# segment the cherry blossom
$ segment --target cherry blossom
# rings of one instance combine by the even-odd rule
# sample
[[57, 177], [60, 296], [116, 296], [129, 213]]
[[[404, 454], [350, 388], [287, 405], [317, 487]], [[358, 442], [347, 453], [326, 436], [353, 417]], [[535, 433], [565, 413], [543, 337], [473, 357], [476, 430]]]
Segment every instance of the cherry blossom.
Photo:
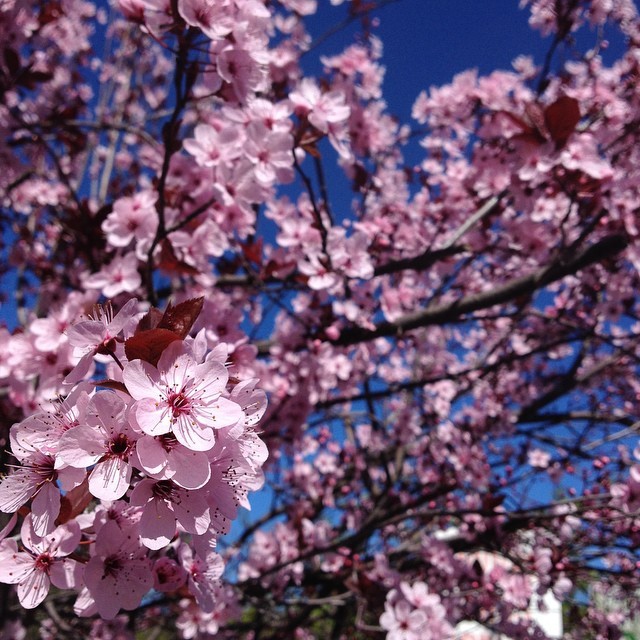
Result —
[[350, 109], [346, 103], [344, 95], [337, 90], [323, 94], [317, 84], [312, 79], [303, 79], [300, 83], [298, 91], [290, 93], [290, 99], [294, 105], [296, 113], [302, 116], [306, 116], [311, 124], [323, 133], [328, 133], [330, 125], [345, 121], [349, 115]]
[[94, 310], [95, 315], [89, 319], [78, 322], [67, 330], [68, 341], [74, 348], [75, 355], [81, 357], [76, 366], [66, 379], [67, 383], [75, 383], [82, 379], [88, 372], [94, 356], [98, 354], [105, 355], [117, 353], [117, 340], [125, 327], [131, 320], [137, 311], [137, 303], [135, 299], [130, 299], [114, 316], [111, 306], [102, 307], [98, 306]]
[[193, 554], [191, 549], [184, 544], [179, 550], [180, 561], [188, 576], [188, 589], [195, 598], [200, 609], [206, 613], [211, 611], [214, 607], [217, 582], [223, 572], [224, 564], [221, 556], [213, 551], [202, 558]]
[[178, 442], [171, 433], [153, 437], [145, 435], [136, 440], [136, 449], [137, 459], [141, 468], [154, 478], [171, 480], [179, 486], [186, 489], [196, 489], [204, 486], [209, 479], [211, 474], [209, 460], [205, 452], [191, 450]]
[[[528, 0], [504, 8], [504, 18], [539, 32], [493, 70], [480, 58], [448, 80], [413, 86], [402, 100], [389, 95], [398, 79], [415, 80], [407, 30], [402, 32], [405, 60], [395, 56], [391, 20], [410, 10], [402, 3], [356, 0], [123, 0], [115, 1], [0, 2], [0, 193], [4, 292], [0, 333], [0, 472], [2, 610], [19, 620], [3, 620], [2, 637], [150, 637], [171, 626], [180, 637], [328, 637], [449, 638], [470, 636], [574, 638], [631, 636], [637, 610], [640, 482], [638, 441], [640, 326], [640, 155], [638, 139], [640, 20], [633, 0]], [[473, 16], [491, 32], [497, 25], [480, 2]], [[421, 9], [437, 29], [439, 16], [424, 3]], [[23, 612], [41, 603], [37, 617]]]
[[55, 457], [41, 452], [33, 446], [27, 446], [24, 442], [22, 446], [13, 445], [13, 452], [22, 465], [0, 481], [0, 510], [6, 513], [13, 513], [31, 499], [32, 525], [37, 536], [45, 536], [52, 532], [55, 527], [55, 522], [60, 510], [60, 489], [71, 490], [83, 480], [85, 474], [80, 470], [67, 466], [60, 466]]
[[157, 228], [157, 219], [155, 215], [155, 204], [157, 200], [157, 195], [149, 191], [145, 191], [130, 197], [123, 197], [114, 203], [113, 210], [107, 217], [102, 226], [108, 241], [113, 247], [127, 247], [135, 238], [136, 242], [136, 254], [139, 259], [144, 259]]
[[106, 297], [114, 297], [122, 293], [134, 293], [141, 284], [141, 278], [138, 269], [138, 259], [134, 253], [128, 253], [123, 257], [115, 256], [111, 262], [100, 271], [85, 278], [85, 286], [89, 289], [96, 289], [102, 292]]
[[136, 360], [127, 364], [123, 371], [123, 377], [128, 390], [136, 401], [132, 408], [138, 425], [143, 432], [152, 436], [173, 433], [180, 444], [194, 451], [205, 451], [214, 446], [216, 429], [235, 424], [242, 416], [239, 405], [221, 396], [228, 379], [227, 369], [217, 361], [209, 361], [199, 364], [195, 361], [188, 348], [177, 342], [167, 347], [158, 361], [158, 367]]
[[87, 408], [86, 424], [76, 426], [65, 432], [60, 440], [58, 456], [67, 465], [81, 469], [92, 467], [89, 476], [89, 490], [94, 496], [103, 500], [115, 500], [122, 497], [129, 487], [132, 471], [129, 459], [133, 452], [138, 435], [132, 430], [127, 421], [126, 414], [128, 408], [123, 399], [111, 392], [99, 391], [91, 399]]
[[113, 619], [121, 609], [131, 610], [138, 606], [142, 598], [154, 584], [150, 570], [150, 562], [143, 548], [139, 544], [134, 529], [121, 529], [115, 521], [109, 521], [99, 531], [94, 546], [95, 552], [84, 569], [84, 582], [101, 616], [106, 619]]
[[6, 540], [0, 543], [0, 581], [18, 585], [17, 590], [21, 605], [29, 610], [35, 608], [46, 598], [51, 583], [62, 589], [75, 587], [80, 580], [81, 566], [78, 562], [67, 557], [76, 549], [81, 537], [80, 527], [74, 521], [58, 527], [44, 537], [37, 536], [31, 526], [31, 519], [28, 515], [23, 522], [21, 530], [21, 539], [26, 551], [19, 551], [15, 540]]
[[176, 485], [170, 480], [158, 480], [144, 479], [137, 484], [131, 495], [131, 504], [143, 507], [140, 523], [140, 537], [143, 543], [151, 549], [158, 549], [166, 546], [174, 537], [176, 530], [176, 520], [187, 533], [201, 534], [206, 532], [210, 523], [209, 508], [204, 493], [185, 489]]

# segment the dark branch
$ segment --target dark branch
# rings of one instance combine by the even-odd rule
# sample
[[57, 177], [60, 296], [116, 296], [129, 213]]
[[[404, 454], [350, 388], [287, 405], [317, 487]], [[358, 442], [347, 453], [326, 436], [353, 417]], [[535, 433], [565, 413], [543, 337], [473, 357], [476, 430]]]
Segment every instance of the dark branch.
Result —
[[372, 330], [355, 327], [345, 329], [339, 338], [332, 343], [337, 346], [346, 346], [368, 341], [381, 337], [396, 336], [413, 329], [455, 321], [472, 312], [490, 308], [496, 305], [508, 302], [521, 296], [530, 295], [542, 287], [575, 273], [584, 268], [618, 254], [627, 246], [627, 239], [622, 235], [612, 235], [603, 238], [592, 245], [568, 258], [556, 260], [548, 266], [530, 274], [512, 280], [489, 291], [473, 294], [454, 302], [438, 305], [404, 316], [393, 322], [382, 322]]

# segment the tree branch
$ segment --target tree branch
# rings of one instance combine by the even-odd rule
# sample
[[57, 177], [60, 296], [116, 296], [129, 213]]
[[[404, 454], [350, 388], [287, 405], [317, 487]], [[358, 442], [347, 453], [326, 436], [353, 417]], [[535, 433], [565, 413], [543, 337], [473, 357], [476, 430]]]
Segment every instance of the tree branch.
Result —
[[348, 346], [376, 339], [380, 337], [396, 336], [413, 329], [454, 321], [469, 313], [502, 304], [524, 295], [530, 295], [540, 288], [574, 273], [593, 264], [620, 253], [627, 245], [627, 238], [619, 234], [607, 236], [568, 259], [558, 259], [547, 266], [533, 273], [512, 280], [491, 290], [474, 294], [453, 302], [429, 307], [418, 312], [406, 315], [393, 322], [384, 321], [371, 330], [355, 327], [345, 329], [333, 343], [337, 346]]

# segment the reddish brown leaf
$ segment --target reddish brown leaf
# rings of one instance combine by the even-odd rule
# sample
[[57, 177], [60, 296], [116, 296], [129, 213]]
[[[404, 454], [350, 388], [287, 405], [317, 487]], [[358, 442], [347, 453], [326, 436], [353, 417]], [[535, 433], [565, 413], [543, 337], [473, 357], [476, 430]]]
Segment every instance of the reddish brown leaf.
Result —
[[310, 155], [315, 158], [321, 158], [321, 155], [315, 144], [315, 143], [316, 142], [308, 144], [304, 144], [304, 143], [300, 145], [302, 149]]
[[581, 117], [578, 100], [567, 96], [564, 96], [559, 98], [553, 103], [545, 108], [544, 113], [544, 118], [545, 124], [551, 138], [556, 144], [557, 149], [564, 145], [580, 120]]
[[43, 26], [55, 21], [64, 16], [61, 4], [58, 0], [50, 0], [49, 2], [45, 3], [40, 14], [39, 19], [40, 25]]
[[499, 113], [521, 129], [521, 133], [516, 134], [511, 138], [514, 140], [520, 140], [533, 145], [539, 145], [544, 143], [546, 139], [546, 129], [544, 126], [543, 115], [538, 105], [528, 105], [525, 110], [525, 118], [507, 111], [500, 111]]
[[167, 329], [183, 339], [188, 335], [203, 307], [204, 297], [200, 297], [187, 300], [174, 306], [170, 302], [159, 324], [157, 325], [158, 329]]
[[541, 143], [549, 136], [545, 125], [544, 112], [538, 103], [531, 103], [526, 106], [525, 111], [528, 120], [530, 124], [530, 132], [536, 136]]
[[128, 391], [124, 383], [114, 380], [106, 379], [94, 382], [96, 387], [101, 387], [108, 388], [123, 392], [128, 394]]
[[149, 310], [139, 321], [135, 331], [135, 334], [152, 329], [156, 328], [159, 324], [161, 320], [163, 315], [161, 311], [155, 307], [151, 307]]
[[158, 267], [162, 270], [168, 273], [176, 273], [188, 275], [194, 275], [199, 273], [197, 269], [181, 260], [177, 258], [169, 241], [164, 241], [162, 244]]
[[261, 237], [256, 240], [251, 240], [246, 243], [242, 245], [242, 250], [245, 258], [249, 261], [257, 265], [262, 265], [263, 247], [263, 241]]
[[283, 273], [288, 273], [289, 271], [293, 271], [296, 265], [296, 261], [288, 261], [284, 263], [280, 263], [270, 260], [264, 268], [260, 274], [262, 279], [268, 279], [272, 277], [276, 274]]
[[156, 328], [145, 331], [143, 331], [126, 340], [124, 344], [125, 353], [129, 361], [139, 359], [154, 365], [156, 365], [160, 356], [166, 347], [174, 341], [181, 339], [179, 335], [170, 330], [162, 328]]
[[81, 484], [69, 491], [61, 497], [60, 511], [56, 523], [57, 526], [64, 524], [84, 511], [94, 497], [89, 491], [87, 478]]
[[482, 506], [484, 510], [488, 511], [492, 511], [503, 503], [505, 499], [505, 495], [485, 495], [482, 499]]

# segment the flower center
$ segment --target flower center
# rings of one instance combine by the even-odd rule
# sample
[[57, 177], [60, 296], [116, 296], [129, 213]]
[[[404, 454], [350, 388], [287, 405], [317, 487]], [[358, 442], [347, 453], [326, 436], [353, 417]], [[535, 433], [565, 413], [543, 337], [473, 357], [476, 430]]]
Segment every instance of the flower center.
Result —
[[168, 399], [168, 403], [172, 410], [173, 416], [175, 419], [181, 415], [189, 413], [191, 408], [189, 399], [183, 390], [178, 393], [172, 393]]
[[49, 553], [44, 553], [39, 555], [36, 559], [35, 564], [35, 568], [40, 571], [43, 571], [48, 574], [53, 563], [53, 559]]
[[111, 454], [116, 457], [123, 457], [127, 454], [129, 447], [129, 441], [126, 435], [121, 433], [115, 436], [109, 443], [108, 447]]
[[103, 578], [109, 576], [116, 577], [123, 564], [122, 559], [116, 555], [112, 555], [105, 558], [104, 563], [104, 567]]
[[167, 480], [163, 480], [156, 482], [152, 490], [154, 497], [163, 500], [172, 502], [175, 494], [175, 487], [171, 481]]

